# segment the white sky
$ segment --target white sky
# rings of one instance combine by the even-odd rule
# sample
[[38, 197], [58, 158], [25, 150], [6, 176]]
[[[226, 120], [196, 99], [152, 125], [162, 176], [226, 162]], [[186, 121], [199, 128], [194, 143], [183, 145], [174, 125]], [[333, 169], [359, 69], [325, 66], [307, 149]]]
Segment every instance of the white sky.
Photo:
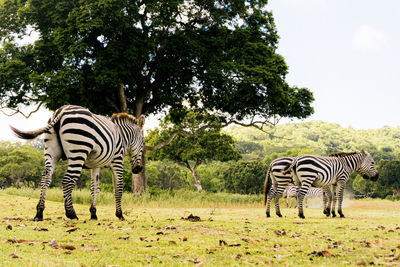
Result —
[[289, 74], [287, 78], [289, 84], [309, 88], [314, 94], [315, 99], [314, 103], [315, 113], [308, 120], [320, 120], [337, 123], [359, 129], [379, 128], [385, 126], [400, 126], [400, 72], [399, 68], [400, 60], [400, 32], [398, 28], [400, 24], [400, 0], [385, 0], [381, 1], [363, 0], [270, 0], [268, 8], [272, 10], [280, 39], [278, 53], [283, 55], [289, 67]]
[[[313, 104], [316, 112], [307, 120], [319, 120], [338, 123], [345, 127], [350, 126], [357, 129], [368, 129], [386, 126], [400, 126], [400, 32], [398, 28], [400, 24], [400, 0], [385, 0], [381, 1], [363, 0], [269, 0], [269, 9], [272, 10], [280, 39], [278, 53], [283, 55], [289, 67], [289, 72], [287, 79], [290, 85], [309, 88], [314, 94], [315, 100]], [[21, 116], [14, 116], [10, 118], [0, 114], [0, 140], [15, 140], [7, 125], [12, 125], [22, 130], [32, 130], [44, 126], [51, 115], [49, 111], [43, 110], [27, 119]], [[147, 119], [147, 128], [155, 125], [155, 119]]]

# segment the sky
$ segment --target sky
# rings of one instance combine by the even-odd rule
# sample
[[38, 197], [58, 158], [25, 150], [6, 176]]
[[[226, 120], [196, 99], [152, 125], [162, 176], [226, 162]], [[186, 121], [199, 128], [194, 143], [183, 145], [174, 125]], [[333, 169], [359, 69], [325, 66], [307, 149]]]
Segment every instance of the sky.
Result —
[[315, 100], [313, 106], [316, 112], [307, 120], [320, 120], [339, 124], [345, 127], [351, 126], [356, 129], [374, 129], [386, 126], [400, 126], [400, 33], [399, 29], [400, 21], [400, 1], [396, 0], [375, 1], [371, 0], [269, 0], [269, 7], [272, 11], [280, 38], [278, 52], [284, 57], [289, 68], [287, 79], [290, 85], [309, 88], [314, 94]]
[[[386, 126], [400, 127], [400, 32], [398, 28], [400, 24], [400, 0], [392, 0], [270, 0], [268, 5], [273, 14], [280, 39], [277, 52], [284, 57], [289, 68], [287, 80], [290, 85], [309, 88], [314, 94], [315, 100], [313, 104], [315, 111], [313, 115], [302, 121], [319, 120], [339, 124], [345, 127], [352, 127], [356, 129], [374, 129]], [[32, 115], [28, 120], [21, 116], [7, 117], [0, 113], [0, 140], [16, 140], [9, 129], [8, 124], [23, 130], [33, 130], [44, 126], [51, 115], [50, 111], [42, 109], [39, 113]], [[156, 126], [156, 120], [151, 118], [146, 120], [146, 129]], [[282, 120], [281, 123], [294, 122], [302, 122], [298, 120]], [[35, 109], [28, 106], [27, 111]]]

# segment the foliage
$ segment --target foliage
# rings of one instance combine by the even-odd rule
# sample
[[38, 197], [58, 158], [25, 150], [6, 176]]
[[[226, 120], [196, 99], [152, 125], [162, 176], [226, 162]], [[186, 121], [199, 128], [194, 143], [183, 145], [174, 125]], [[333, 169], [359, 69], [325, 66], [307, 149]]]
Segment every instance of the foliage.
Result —
[[233, 192], [243, 194], [256, 194], [261, 193], [261, 189], [263, 186], [267, 169], [266, 165], [260, 161], [242, 161], [235, 163], [231, 164], [229, 168], [225, 171], [224, 176], [224, 181], [225, 189], [229, 192]]
[[[103, 1], [37, 0], [25, 1], [3, 0], [0, 4], [0, 39], [3, 43], [0, 53], [0, 102], [9, 107], [15, 107], [20, 103], [43, 102], [52, 111], [66, 103], [77, 104], [90, 108], [93, 112], [103, 114], [126, 110], [137, 115], [157, 113], [164, 109], [181, 110], [183, 103], [209, 111], [217, 111], [239, 120], [256, 115], [267, 119], [275, 115], [300, 118], [308, 117], [314, 111], [310, 105], [313, 100], [312, 92], [305, 88], [290, 87], [285, 80], [288, 68], [282, 56], [276, 53], [278, 37], [272, 14], [268, 9], [266, 0], [192, 1], [127, 1], [117, 0]], [[20, 45], [15, 41], [29, 34], [32, 29], [40, 34], [34, 44]]]
[[154, 162], [150, 162], [147, 167], [147, 180], [149, 188], [159, 188], [165, 190], [174, 190], [186, 188], [191, 188], [191, 184], [194, 184], [188, 178], [188, 172], [183, 168], [175, 164], [169, 164], [166, 162], [160, 162], [156, 161]]
[[370, 197], [375, 194], [378, 190], [379, 187], [377, 182], [372, 181], [365, 179], [364, 179], [359, 175], [357, 175], [355, 179], [352, 182], [352, 187], [355, 191], [360, 193], [364, 196], [366, 197]]
[[[197, 175], [197, 168], [202, 164], [213, 161], [223, 161], [237, 160], [241, 157], [237, 149], [236, 151], [235, 142], [231, 136], [222, 133], [218, 123], [218, 119], [213, 116], [205, 115], [198, 112], [191, 111], [186, 113], [184, 120], [179, 124], [172, 124], [168, 116], [161, 125], [161, 129], [157, 128], [149, 133], [146, 142], [151, 144], [155, 139], [158, 142], [166, 142], [169, 137], [175, 132], [181, 132], [169, 145], [155, 151], [148, 152], [149, 159], [156, 160], [170, 160], [184, 166], [189, 169], [195, 180], [196, 187], [200, 190], [202, 189], [201, 183]], [[197, 131], [203, 126], [209, 123], [214, 123], [217, 127], [212, 129]], [[181, 131], [185, 128], [185, 132]]]
[[369, 152], [378, 163], [381, 159], [390, 160], [400, 158], [400, 147], [398, 144], [400, 137], [400, 127], [385, 127], [377, 129], [363, 130], [356, 130], [350, 127], [346, 128], [334, 123], [328, 123], [320, 121], [310, 121], [312, 122], [294, 123], [279, 125], [270, 129], [270, 134], [264, 133], [254, 128], [234, 127], [229, 127], [223, 131], [232, 136], [239, 142], [247, 142], [256, 144], [263, 147], [262, 151], [257, 150], [249, 152], [242, 156], [257, 158], [261, 152], [264, 156], [268, 156], [274, 153], [284, 153], [291, 149], [305, 149], [320, 155], [327, 155], [332, 152], [343, 151], [349, 152], [356, 151], [363, 149]]
[[[2, 148], [2, 156], [0, 160], [0, 183], [7, 187], [12, 185], [19, 186], [23, 185], [28, 186], [33, 186], [35, 189], [40, 184], [42, 167], [44, 164], [43, 153], [27, 145], [23, 146], [7, 144], [7, 143], [3, 143]], [[5, 148], [3, 145], [5, 144]]]

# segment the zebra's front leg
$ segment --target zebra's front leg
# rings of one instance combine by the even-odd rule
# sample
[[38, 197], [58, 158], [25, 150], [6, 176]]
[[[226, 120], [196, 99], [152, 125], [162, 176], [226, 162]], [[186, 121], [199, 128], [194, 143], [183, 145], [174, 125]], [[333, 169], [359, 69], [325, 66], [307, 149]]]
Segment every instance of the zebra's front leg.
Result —
[[332, 193], [329, 188], [329, 186], [325, 186], [327, 187], [323, 187], [323, 204], [324, 208], [323, 212], [326, 216], [330, 216], [330, 209], [332, 201]]
[[125, 220], [122, 213], [121, 203], [123, 188], [123, 178], [122, 180], [123, 174], [123, 164], [122, 160], [121, 162], [117, 161], [119, 162], [112, 162], [111, 167], [112, 174], [113, 178], [114, 192], [116, 204], [116, 216], [121, 220]]
[[299, 190], [297, 198], [298, 198], [297, 204], [298, 206], [298, 215], [299, 217], [304, 219], [305, 218], [303, 208], [303, 201], [312, 183], [313, 182], [304, 181], [301, 186], [300, 190]]
[[92, 203], [90, 208], [91, 218], [89, 219], [93, 220], [97, 220], [98, 219], [96, 213], [96, 199], [99, 192], [100, 192], [99, 179], [100, 168], [96, 168], [98, 169], [91, 169], [91, 185], [90, 189], [92, 197]]
[[344, 188], [345, 184], [343, 183], [339, 183], [341, 184], [338, 184], [337, 194], [338, 202], [338, 212], [341, 218], [343, 218], [345, 217], [342, 211], [342, 204], [343, 200]]
[[332, 185], [332, 193], [333, 195], [332, 200], [332, 204], [331, 211], [332, 217], [336, 217], [335, 208], [336, 207], [337, 195], [336, 185]]
[[83, 166], [84, 160], [79, 159], [77, 163], [75, 159], [73, 160], [69, 159], [69, 163], [67, 171], [62, 182], [63, 187], [64, 201], [66, 216], [67, 218], [72, 219], [78, 219], [78, 218], [74, 209], [72, 199], [72, 191], [75, 186], [76, 182], [79, 178], [80, 177]]

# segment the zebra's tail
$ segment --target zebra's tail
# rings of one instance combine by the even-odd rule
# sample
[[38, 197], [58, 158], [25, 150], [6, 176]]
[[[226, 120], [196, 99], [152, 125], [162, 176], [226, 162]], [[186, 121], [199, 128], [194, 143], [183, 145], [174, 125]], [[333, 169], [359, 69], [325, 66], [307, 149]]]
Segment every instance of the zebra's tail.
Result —
[[49, 121], [47, 125], [47, 126], [41, 128], [33, 131], [22, 131], [17, 129], [10, 125], [10, 127], [11, 129], [18, 138], [30, 140], [35, 138], [41, 134], [49, 130], [54, 127], [54, 126], [60, 119], [63, 113], [61, 112], [55, 117], [53, 116]]
[[[269, 166], [266, 176], [264, 184], [264, 207], [266, 204], [267, 200], [267, 196], [270, 190], [271, 186], [272, 185], [269, 185], [268, 181], [269, 180], [271, 179], [270, 175], [271, 171], [271, 166]], [[268, 188], [268, 184], [269, 186]]]

